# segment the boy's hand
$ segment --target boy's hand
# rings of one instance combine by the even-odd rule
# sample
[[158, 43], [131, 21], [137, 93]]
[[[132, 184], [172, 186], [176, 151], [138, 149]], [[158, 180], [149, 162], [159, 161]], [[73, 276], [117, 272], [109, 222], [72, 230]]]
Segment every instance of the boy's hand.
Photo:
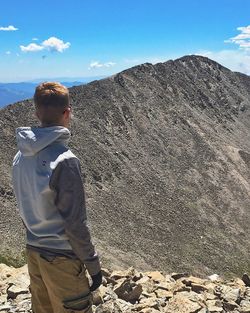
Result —
[[95, 275], [92, 275], [91, 277], [92, 281], [92, 285], [90, 287], [90, 291], [92, 292], [96, 290], [102, 283], [102, 273], [101, 271], [99, 272]]

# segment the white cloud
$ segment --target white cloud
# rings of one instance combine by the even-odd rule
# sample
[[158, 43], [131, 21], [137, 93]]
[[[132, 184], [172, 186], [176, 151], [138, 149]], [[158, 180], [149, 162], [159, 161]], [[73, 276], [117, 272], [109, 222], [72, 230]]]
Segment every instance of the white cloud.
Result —
[[30, 43], [30, 44], [26, 46], [20, 45], [20, 47], [21, 51], [26, 52], [35, 52], [40, 51], [44, 49], [44, 47], [35, 43]]
[[6, 51], [5, 53], [6, 55], [10, 55], [11, 53], [11, 51]]
[[227, 49], [219, 51], [200, 51], [196, 53], [196, 54], [205, 56], [216, 61], [231, 70], [241, 72], [250, 75], [250, 25], [243, 27], [238, 27], [237, 30], [242, 32], [236, 36], [224, 41], [226, 43], [232, 43], [238, 45], [239, 49], [235, 49], [231, 50]]
[[16, 31], [19, 29], [13, 26], [14, 25], [10, 25], [6, 27], [0, 27], [0, 31]]
[[41, 44], [31, 43], [29, 45], [25, 46], [21, 45], [20, 47], [21, 51], [26, 52], [35, 52], [43, 50], [47, 50], [51, 52], [62, 52], [70, 47], [70, 42], [64, 43], [63, 40], [62, 40], [55, 37], [51, 37], [46, 40], [44, 40]]
[[50, 37], [50, 38], [44, 41], [43, 40], [42, 46], [46, 49], [50, 51], [53, 51], [62, 52], [71, 46], [69, 42], [65, 43], [61, 40], [55, 37]]
[[103, 67], [103, 63], [102, 65], [99, 61], [93, 61], [92, 63], [91, 61], [90, 68], [99, 68]]
[[227, 43], [233, 43], [239, 46], [241, 49], [248, 50], [250, 51], [250, 25], [247, 25], [249, 26], [239, 27], [236, 29], [241, 32], [241, 33], [234, 37], [230, 38], [231, 39], [224, 41]]
[[112, 62], [101, 63], [98, 61], [94, 61], [90, 63], [89, 69], [98, 68], [107, 68], [112, 67], [116, 65], [116, 63]]
[[34, 41], [38, 41], [38, 38], [35, 37], [31, 39]]
[[103, 66], [107, 67], [111, 67], [116, 65], [116, 63], [114, 62], [108, 62], [103, 64], [105, 65]]
[[221, 51], [199, 51], [195, 54], [204, 56], [214, 60], [219, 63], [228, 68], [231, 70], [241, 72], [250, 75], [250, 55], [248, 51], [238, 50], [223, 50]]

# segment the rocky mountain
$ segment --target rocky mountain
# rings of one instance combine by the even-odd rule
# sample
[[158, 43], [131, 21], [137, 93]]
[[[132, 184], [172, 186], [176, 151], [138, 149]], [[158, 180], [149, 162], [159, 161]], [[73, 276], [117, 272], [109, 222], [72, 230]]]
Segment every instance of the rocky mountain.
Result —
[[[165, 272], [174, 271], [188, 271], [194, 274], [229, 273], [241, 273], [249, 270], [250, 233], [249, 229], [250, 219], [249, 209], [250, 201], [250, 77], [230, 71], [214, 61], [198, 56], [186, 56], [179, 59], [153, 65], [148, 63], [128, 69], [114, 76], [70, 89], [74, 112], [71, 147], [73, 151], [80, 159], [84, 174], [89, 220], [94, 239], [104, 265], [115, 267], [135, 266], [140, 270], [160, 269]], [[9, 106], [1, 110], [0, 123], [0, 163], [1, 237], [0, 252], [3, 258], [20, 257], [24, 247], [24, 231], [16, 209], [16, 204], [11, 185], [10, 172], [12, 158], [16, 152], [14, 131], [16, 127], [36, 124], [31, 101], [24, 101]]]

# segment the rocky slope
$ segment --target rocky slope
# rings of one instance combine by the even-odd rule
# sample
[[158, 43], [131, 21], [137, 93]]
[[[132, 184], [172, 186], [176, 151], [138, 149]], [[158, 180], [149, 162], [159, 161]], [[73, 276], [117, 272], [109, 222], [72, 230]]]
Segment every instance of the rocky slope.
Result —
[[[103, 283], [98, 290], [93, 293], [94, 313], [130, 313], [134, 312], [149, 313], [156, 313], [160, 312], [169, 313], [212, 313], [219, 312], [250, 313], [250, 278], [245, 274], [242, 279], [237, 278], [229, 280], [223, 280], [217, 275], [213, 275], [203, 279], [197, 277], [191, 276], [186, 273], [175, 273], [164, 275], [160, 272], [156, 271], [152, 272], [138, 272], [133, 267], [125, 271], [110, 271], [106, 269], [102, 269], [104, 277]], [[29, 289], [29, 279], [26, 265], [16, 269], [0, 263], [0, 312], [12, 313], [17, 312], [31, 312], [31, 297]]]
[[[250, 232], [249, 228], [250, 220], [249, 208], [250, 204], [250, 77], [239, 73], [235, 73], [206, 58], [197, 56], [188, 56], [176, 60], [153, 65], [147, 63], [124, 71], [112, 77], [70, 89], [74, 113], [71, 148], [80, 159], [84, 174], [89, 218], [93, 235], [104, 265], [118, 267], [136, 266], [140, 271], [155, 268], [165, 271], [189, 271], [193, 273], [241, 273], [249, 270]], [[10, 176], [11, 160], [15, 153], [14, 129], [18, 126], [35, 124], [32, 101], [24, 101], [0, 110], [0, 168], [1, 234], [0, 254], [7, 256], [20, 256], [24, 246], [24, 232], [16, 210], [16, 205], [12, 190]]]

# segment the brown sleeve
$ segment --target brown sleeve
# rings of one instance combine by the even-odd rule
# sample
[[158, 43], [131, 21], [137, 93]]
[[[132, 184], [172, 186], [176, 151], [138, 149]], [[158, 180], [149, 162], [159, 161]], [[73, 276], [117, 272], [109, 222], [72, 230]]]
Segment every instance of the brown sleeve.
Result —
[[59, 163], [53, 172], [50, 181], [50, 185], [51, 189], [55, 190], [57, 195], [56, 196], [55, 203], [65, 223], [65, 231], [74, 252], [77, 256], [85, 265], [90, 275], [95, 275], [101, 270], [99, 259], [91, 240], [91, 236], [87, 224], [87, 219], [85, 199], [85, 194], [83, 184], [81, 177], [81, 172], [79, 160], [76, 158], [70, 158]]

